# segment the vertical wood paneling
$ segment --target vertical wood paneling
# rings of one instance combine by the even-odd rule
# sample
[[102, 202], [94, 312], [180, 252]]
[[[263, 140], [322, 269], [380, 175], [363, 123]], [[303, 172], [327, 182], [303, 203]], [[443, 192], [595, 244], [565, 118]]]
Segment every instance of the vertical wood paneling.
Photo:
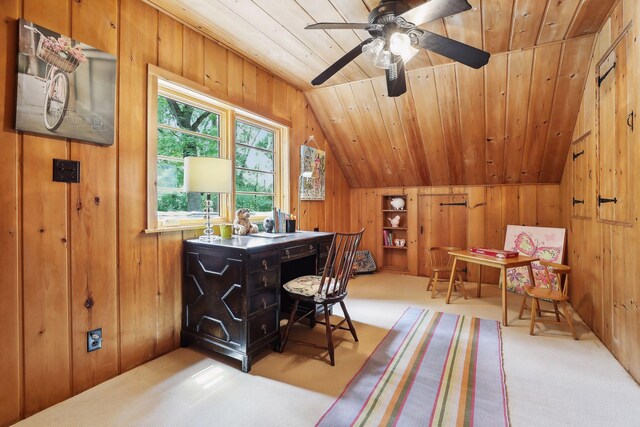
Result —
[[119, 176], [119, 276], [121, 343], [121, 370], [125, 371], [156, 357], [156, 332], [158, 317], [156, 304], [158, 265], [156, 236], [141, 234], [146, 226], [146, 171], [140, 164], [146, 157], [146, 80], [148, 63], [156, 64], [158, 21], [158, 12], [136, 0], [121, 0], [120, 7], [121, 39], [119, 69], [120, 73], [119, 102], [120, 142], [118, 152]]
[[187, 27], [183, 27], [183, 46], [182, 50], [183, 64], [183, 69], [182, 76], [188, 79], [199, 84], [204, 84], [204, 38], [202, 35]]
[[[638, 46], [640, 8], [636, 3], [621, 1], [598, 35], [581, 106], [580, 115], [575, 125], [574, 135], [580, 136], [592, 132], [574, 149], [586, 151], [575, 163], [572, 158], [573, 150], [568, 154], [561, 186], [563, 210], [567, 211], [562, 218], [564, 226], [568, 228], [569, 262], [575, 273], [571, 294], [571, 304], [585, 322], [637, 381], [640, 377], [640, 334], [637, 327], [640, 322], [638, 299], [639, 289], [637, 278], [640, 274], [636, 254], [640, 245], [640, 226], [637, 203], [629, 207], [631, 222], [626, 225], [599, 222], [595, 215], [595, 200], [600, 191], [595, 182], [595, 165], [605, 163], [617, 168], [616, 162], [625, 162], [628, 178], [633, 182], [637, 182], [636, 170], [640, 164], [640, 150], [623, 148], [626, 137], [624, 116], [621, 124], [613, 123], [616, 108], [624, 111], [624, 107], [606, 103], [605, 90], [625, 97], [630, 96], [629, 103], [635, 105], [640, 80]], [[621, 58], [616, 66], [615, 75], [607, 78], [600, 89], [600, 118], [595, 115], [597, 98], [594, 69], [632, 18], [634, 22], [626, 42], [631, 44], [626, 59]], [[586, 207], [584, 216], [572, 216], [572, 197], [585, 199]], [[628, 189], [628, 200], [635, 201], [640, 197], [640, 186], [632, 185]], [[612, 128], [619, 127], [622, 132], [604, 140], [602, 130], [608, 126]], [[640, 136], [636, 131], [629, 137], [633, 148], [638, 146]], [[600, 8], [595, 2], [584, 1], [585, 7]], [[582, 25], [589, 22], [580, 15], [575, 22]], [[594, 147], [604, 144], [605, 150], [596, 151]], [[608, 168], [600, 173], [610, 173]]]
[[160, 13], [158, 24], [158, 58], [157, 65], [162, 68], [179, 75], [182, 75], [183, 67], [183, 25], [182, 25], [166, 15]]
[[[205, 72], [204, 84], [212, 90], [212, 94], [223, 99], [227, 98], [227, 50], [216, 42], [206, 39], [204, 47], [204, 74]], [[271, 107], [270, 103], [261, 106], [266, 110]]]
[[[21, 189], [20, 174], [21, 138], [12, 129], [15, 122], [14, 104], [16, 81], [15, 74], [8, 74], [6, 78], [0, 79], [0, 93], [6, 94], [0, 104], [0, 140], [2, 140], [2, 154], [0, 158], [0, 241], [2, 252], [0, 260], [0, 326], [0, 371], [0, 425], [7, 425], [19, 420], [21, 412], [22, 382], [23, 371], [21, 345], [21, 282], [20, 243], [21, 239], [20, 216]], [[16, 53], [18, 27], [16, 19], [20, 16], [20, 2], [16, 0], [0, 0], [0, 40], [5, 40], [0, 45], [0, 70], [16, 70]]]
[[504, 182], [504, 162], [506, 139], [506, 124], [505, 119], [507, 107], [508, 77], [508, 55], [499, 55], [497, 56], [492, 56], [488, 64], [485, 68], [485, 98], [486, 104], [485, 108], [486, 153], [486, 184], [498, 184]]
[[458, 94], [461, 94], [459, 101], [459, 109], [461, 132], [461, 140], [463, 148], [464, 172], [464, 178], [463, 183], [469, 185], [485, 183], [486, 176], [485, 169], [486, 164], [485, 123], [485, 117], [477, 112], [483, 111], [485, 104], [484, 81], [484, 69], [477, 70], [456, 63], [457, 87]]
[[534, 45], [538, 37], [540, 30], [547, 2], [539, 0], [515, 0], [513, 16], [513, 24], [511, 38], [510, 50], [516, 50], [528, 46]]
[[[70, 157], [81, 162], [82, 182], [70, 186], [71, 191], [70, 206], [71, 278], [72, 292], [73, 394], [79, 393], [118, 374], [119, 334], [117, 315], [117, 258], [116, 235], [117, 214], [116, 143], [112, 146], [104, 147], [81, 143], [71, 143], [70, 148]], [[115, 55], [118, 53], [117, 39], [118, 5], [110, 2], [72, 2], [71, 36]], [[90, 353], [86, 352], [86, 333], [95, 328], [102, 328], [104, 345], [102, 350]], [[89, 300], [93, 302], [92, 308], [86, 308], [84, 304]]]
[[[44, 138], [24, 135], [23, 140], [23, 171], [29, 171], [23, 174], [23, 203], [30, 208], [23, 210], [23, 262], [30, 267], [23, 270], [23, 307], [29, 307], [29, 314], [24, 316], [24, 394], [29, 397], [24, 404], [24, 415], [29, 415], [71, 396], [71, 356], [69, 250], [68, 239], [69, 189], [67, 184], [51, 182], [52, 158], [68, 158], [67, 142], [63, 139]], [[28, 0], [23, 3], [25, 19], [37, 22], [44, 27], [66, 34], [70, 34], [70, 4], [61, 2], [55, 3], [42, 0]]]
[[510, 30], [511, 32], [513, 2], [509, 1], [505, 2], [501, 0], [482, 0], [482, 23], [484, 31], [484, 49], [493, 53], [504, 52], [509, 50]]
[[460, 123], [460, 117], [458, 113], [459, 100], [457, 95], [455, 65], [434, 68], [435, 77], [438, 82], [437, 88], [438, 96], [437, 96], [442, 128], [442, 134], [446, 149], [446, 160], [449, 165], [449, 184], [460, 184], [464, 183], [464, 165]]

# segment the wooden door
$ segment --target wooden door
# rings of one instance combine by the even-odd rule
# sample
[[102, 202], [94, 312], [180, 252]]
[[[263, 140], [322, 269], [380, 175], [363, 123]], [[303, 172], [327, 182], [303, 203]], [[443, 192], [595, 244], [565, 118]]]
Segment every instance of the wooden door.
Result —
[[429, 254], [429, 248], [435, 246], [455, 246], [467, 249], [468, 200], [467, 194], [449, 194], [447, 195], [425, 195], [419, 196], [418, 218], [419, 224], [419, 276], [431, 276], [431, 265]]
[[572, 210], [573, 217], [590, 219], [594, 201], [591, 182], [592, 174], [589, 164], [592, 157], [592, 151], [593, 137], [590, 131], [572, 143], [573, 179]]
[[599, 220], [625, 224], [630, 223], [631, 201], [629, 197], [629, 179], [631, 172], [633, 119], [635, 115], [630, 101], [631, 81], [628, 76], [631, 65], [626, 62], [630, 56], [628, 51], [632, 44], [628, 31], [620, 39], [613, 49], [597, 66], [598, 84], [598, 174], [597, 214]]

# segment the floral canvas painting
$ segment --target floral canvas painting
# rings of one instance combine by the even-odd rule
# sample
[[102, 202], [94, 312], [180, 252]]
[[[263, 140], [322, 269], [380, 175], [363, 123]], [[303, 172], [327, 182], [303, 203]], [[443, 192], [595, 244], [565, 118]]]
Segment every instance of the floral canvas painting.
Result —
[[25, 20], [21, 19], [19, 23], [19, 36], [16, 117], [16, 129], [51, 136], [56, 136], [105, 145], [112, 145], [114, 141], [115, 101], [116, 93], [116, 60], [115, 56]]
[[325, 196], [325, 169], [326, 153], [318, 149], [304, 145], [301, 148], [301, 184], [300, 196], [301, 200], [324, 200]]
[[[508, 225], [505, 240], [504, 249], [516, 251], [523, 255], [530, 256], [556, 263], [563, 263], [565, 240], [565, 228], [549, 228]], [[531, 284], [526, 266], [507, 269], [507, 290], [515, 293], [524, 294], [523, 287]], [[533, 262], [532, 267], [535, 285], [554, 288], [557, 286], [554, 275], [550, 283], [542, 265], [538, 262]]]

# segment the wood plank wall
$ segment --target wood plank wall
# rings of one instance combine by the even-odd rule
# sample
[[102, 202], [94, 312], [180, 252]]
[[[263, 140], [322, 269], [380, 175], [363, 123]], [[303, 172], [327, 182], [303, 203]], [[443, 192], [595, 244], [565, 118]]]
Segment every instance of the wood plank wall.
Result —
[[[637, 112], [640, 99], [640, 48], [638, 37], [640, 30], [640, 4], [632, 0], [624, 0], [619, 2], [598, 36], [573, 140], [580, 144], [580, 148], [569, 152], [561, 183], [562, 211], [563, 224], [568, 230], [569, 262], [573, 269], [573, 284], [571, 288], [571, 303], [585, 322], [636, 380], [640, 381], [640, 283], [640, 263], [637, 258], [640, 247], [640, 204], [636, 202], [632, 208], [630, 225], [613, 224], [597, 220], [596, 201], [598, 193], [597, 178], [599, 160], [596, 148], [598, 144], [616, 144], [620, 141], [599, 140], [596, 74], [596, 66], [630, 22], [633, 22], [628, 39], [632, 44], [626, 66], [619, 64], [629, 84], [629, 88], [615, 88], [626, 92], [630, 100], [627, 109]], [[632, 202], [640, 200], [640, 188], [638, 184], [640, 164], [640, 132], [637, 127], [630, 135], [630, 149], [625, 152], [616, 149], [616, 156], [628, 165], [629, 179], [628, 199]], [[580, 172], [578, 162], [573, 161], [573, 152], [584, 149], [586, 159], [580, 159], [586, 171]], [[574, 208], [571, 201], [574, 196], [585, 201], [585, 205]], [[589, 136], [580, 142], [580, 137], [590, 132]], [[616, 85], [624, 84], [625, 79], [621, 79]], [[626, 112], [620, 115], [626, 119]]]
[[[382, 227], [386, 222], [386, 217], [381, 214], [383, 195], [407, 194], [408, 225], [407, 238], [408, 273], [418, 275], [420, 256], [426, 256], [417, 252], [419, 238], [418, 209], [418, 198], [423, 195], [466, 194], [468, 202], [467, 213], [467, 245], [475, 246], [503, 248], [507, 224], [516, 224], [532, 226], [557, 227], [561, 226], [560, 191], [558, 184], [536, 184], [530, 185], [478, 186], [423, 187], [411, 187], [359, 189], [351, 189], [351, 229], [366, 228], [360, 249], [371, 251], [377, 264], [381, 264], [383, 258], [382, 239]], [[482, 280], [497, 283], [497, 274], [486, 268]], [[475, 280], [477, 272], [474, 266], [470, 266], [470, 279]], [[432, 234], [438, 232], [431, 229]], [[448, 229], [441, 232], [448, 233]]]
[[[144, 234], [146, 211], [146, 114], [147, 64], [154, 64], [212, 89], [221, 98], [248, 108], [267, 112], [294, 123], [290, 132], [290, 208], [296, 211], [300, 145], [313, 133], [320, 148], [327, 151], [327, 202], [303, 202], [302, 226], [307, 229], [338, 230], [349, 228], [350, 189], [302, 93], [279, 78], [137, 0], [0, 0], [0, 93], [6, 94], [0, 106], [0, 253], [0, 426], [12, 423], [178, 347], [180, 322], [181, 240], [195, 236], [195, 232]], [[19, 16], [118, 56], [118, 103], [117, 143], [110, 148], [60, 139], [14, 132], [17, 23]], [[51, 182], [52, 158], [67, 158], [81, 161], [81, 184], [64, 184]], [[105, 341], [100, 351], [86, 353], [86, 331], [102, 326]], [[95, 302], [90, 311], [83, 306], [88, 298]]]

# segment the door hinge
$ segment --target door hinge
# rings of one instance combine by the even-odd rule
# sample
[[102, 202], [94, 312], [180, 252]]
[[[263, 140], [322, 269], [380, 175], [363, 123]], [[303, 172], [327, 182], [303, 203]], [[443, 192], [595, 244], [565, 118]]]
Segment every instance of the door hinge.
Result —
[[600, 87], [602, 83], [607, 77], [616, 67], [617, 63], [615, 61], [611, 68], [605, 72], [602, 76], [598, 77], [597, 80], [598, 87]]
[[579, 151], [581, 152], [575, 153], [572, 155], [573, 159], [573, 161], [574, 161], [586, 152], [583, 150]]
[[465, 202], [446, 203], [441, 203], [438, 205], [443, 206], [467, 206], [467, 201], [463, 201]]
[[577, 205], [578, 204], [584, 204], [584, 200], [580, 200], [573, 198], [572, 197], [572, 202], [573, 206]]
[[615, 198], [603, 198], [600, 196], [598, 196], [598, 201], [597, 199], [598, 205], [599, 207], [601, 204], [612, 203], [616, 204], [618, 200], [614, 197]]

